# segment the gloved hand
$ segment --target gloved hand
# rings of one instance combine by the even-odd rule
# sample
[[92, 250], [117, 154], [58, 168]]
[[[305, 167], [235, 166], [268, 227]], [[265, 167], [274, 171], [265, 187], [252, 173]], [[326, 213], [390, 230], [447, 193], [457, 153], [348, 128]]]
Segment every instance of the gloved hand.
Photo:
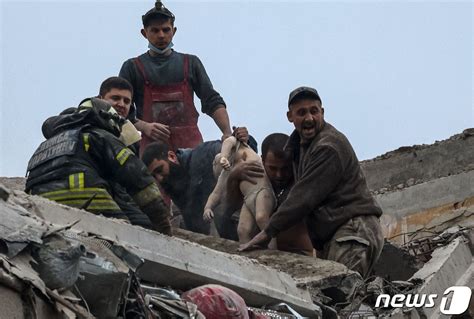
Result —
[[152, 224], [153, 228], [157, 231], [166, 235], [172, 236], [172, 232], [170, 220], [170, 214], [169, 209], [162, 199], [155, 199], [146, 206], [141, 208], [144, 213], [148, 216]]

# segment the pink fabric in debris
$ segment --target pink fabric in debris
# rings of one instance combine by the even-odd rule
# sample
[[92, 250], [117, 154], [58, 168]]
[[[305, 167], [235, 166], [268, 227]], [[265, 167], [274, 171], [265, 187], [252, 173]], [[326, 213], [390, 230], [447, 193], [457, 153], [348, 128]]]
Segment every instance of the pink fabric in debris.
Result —
[[205, 285], [192, 289], [182, 294], [182, 299], [196, 304], [198, 308], [207, 319], [249, 319], [247, 307], [242, 297], [230, 289], [219, 285]]

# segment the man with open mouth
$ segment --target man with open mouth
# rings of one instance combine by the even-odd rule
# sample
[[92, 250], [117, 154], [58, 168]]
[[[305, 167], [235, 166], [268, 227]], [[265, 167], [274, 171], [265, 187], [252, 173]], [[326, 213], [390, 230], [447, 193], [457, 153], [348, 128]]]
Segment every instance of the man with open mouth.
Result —
[[382, 211], [370, 193], [364, 176], [353, 148], [344, 135], [324, 120], [324, 110], [321, 99], [316, 89], [309, 87], [299, 87], [289, 94], [287, 118], [295, 127], [286, 147], [292, 153], [295, 183], [287, 198], [272, 216], [266, 228], [246, 244], [240, 246], [240, 251], [247, 250], [253, 246], [264, 243], [302, 220], [305, 221], [313, 247], [318, 251], [318, 257], [339, 262], [367, 277], [379, 256], [383, 246], [383, 236], [379, 220]]

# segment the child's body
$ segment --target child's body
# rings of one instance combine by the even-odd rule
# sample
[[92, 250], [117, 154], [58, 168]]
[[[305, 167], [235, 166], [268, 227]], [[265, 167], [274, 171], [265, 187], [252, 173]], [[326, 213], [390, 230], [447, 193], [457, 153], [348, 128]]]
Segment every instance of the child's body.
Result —
[[[240, 191], [244, 198], [244, 203], [241, 208], [238, 229], [239, 242], [244, 243], [249, 241], [261, 230], [265, 228], [276, 205], [276, 201], [271, 184], [265, 173], [263, 177], [255, 179], [256, 184], [246, 181], [241, 181], [239, 185]], [[224, 141], [221, 149], [221, 153], [216, 155], [214, 162], [214, 170], [215, 174], [220, 172], [218, 181], [205, 206], [203, 218], [207, 220], [212, 219], [213, 215], [212, 211], [218, 204], [222, 198], [231, 166], [240, 163], [241, 161], [256, 162], [263, 166], [260, 156], [251, 149], [247, 144], [239, 142], [235, 137], [231, 136]], [[272, 241], [269, 248], [276, 248]]]

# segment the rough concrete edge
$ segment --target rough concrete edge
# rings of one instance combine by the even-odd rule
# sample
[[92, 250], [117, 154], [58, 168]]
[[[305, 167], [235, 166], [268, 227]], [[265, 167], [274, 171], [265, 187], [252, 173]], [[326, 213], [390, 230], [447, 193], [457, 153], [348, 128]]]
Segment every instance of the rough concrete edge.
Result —
[[[474, 196], [474, 171], [471, 171], [442, 178], [415, 185], [411, 187], [382, 194], [376, 195], [375, 198], [385, 213], [399, 217], [403, 217], [410, 214], [450, 203], [460, 202], [467, 198]], [[420, 198], [422, 198], [428, 193], [433, 201], [420, 203]], [[404, 208], [398, 208], [397, 204], [402, 203]]]
[[435, 141], [430, 144], [417, 144], [410, 146], [401, 146], [395, 150], [389, 151], [374, 158], [361, 161], [361, 164], [364, 164], [376, 161], [380, 161], [400, 154], [409, 153], [413, 152], [415, 150], [419, 150], [437, 147], [444, 144], [455, 141], [456, 140], [472, 138], [474, 135], [474, 128], [466, 128], [463, 132], [453, 135], [446, 139], [439, 141]]
[[459, 281], [472, 266], [473, 258], [467, 239], [463, 236], [456, 238], [446, 246], [438, 248], [433, 252], [432, 257], [420, 270], [413, 275], [411, 279], [422, 279], [424, 282], [417, 292], [420, 294], [438, 294], [434, 308], [428, 308], [418, 309], [428, 318], [439, 318], [439, 303], [444, 291], [449, 287], [456, 285]]
[[[216, 251], [192, 242], [173, 237], [174, 245], [182, 248], [176, 249], [177, 257], [173, 257], [169, 255], [157, 253], [157, 251], [166, 251], [163, 246], [170, 238], [164, 235], [127, 224], [92, 214], [66, 206], [55, 203], [41, 197], [28, 195], [20, 191], [14, 191], [14, 196], [9, 197], [14, 201], [20, 196], [27, 196], [22, 198], [35, 208], [35, 212], [39, 210], [45, 219], [49, 221], [54, 220], [55, 224], [69, 223], [78, 219], [82, 220], [72, 228], [86, 231], [116, 242], [129, 248], [138, 248], [132, 242], [143, 243], [155, 243], [144, 249], [140, 244], [140, 251], [135, 251], [140, 257], [154, 261], [175, 269], [191, 273], [208, 272], [209, 278], [222, 282], [246, 288], [255, 293], [265, 295], [272, 292], [274, 298], [280, 299], [309, 311], [315, 310], [316, 308], [307, 289], [299, 288], [292, 277], [285, 273], [269, 267], [259, 264], [255, 261], [244, 256], [232, 255]], [[215, 271], [204, 264], [198, 266], [190, 262], [182, 262], [190, 257], [186, 251], [185, 246], [202, 249], [206, 255], [213, 255], [215, 259], [219, 256], [231, 257], [235, 262], [239, 261], [245, 268], [245, 273], [237, 273], [230, 282], [229, 274], [233, 271]], [[280, 283], [279, 287], [271, 288], [264, 284], [260, 284], [246, 278], [253, 273], [257, 274], [264, 270], [267, 282]], [[111, 232], [109, 227], [113, 227], [115, 231]], [[22, 205], [21, 200], [15, 204]]]

